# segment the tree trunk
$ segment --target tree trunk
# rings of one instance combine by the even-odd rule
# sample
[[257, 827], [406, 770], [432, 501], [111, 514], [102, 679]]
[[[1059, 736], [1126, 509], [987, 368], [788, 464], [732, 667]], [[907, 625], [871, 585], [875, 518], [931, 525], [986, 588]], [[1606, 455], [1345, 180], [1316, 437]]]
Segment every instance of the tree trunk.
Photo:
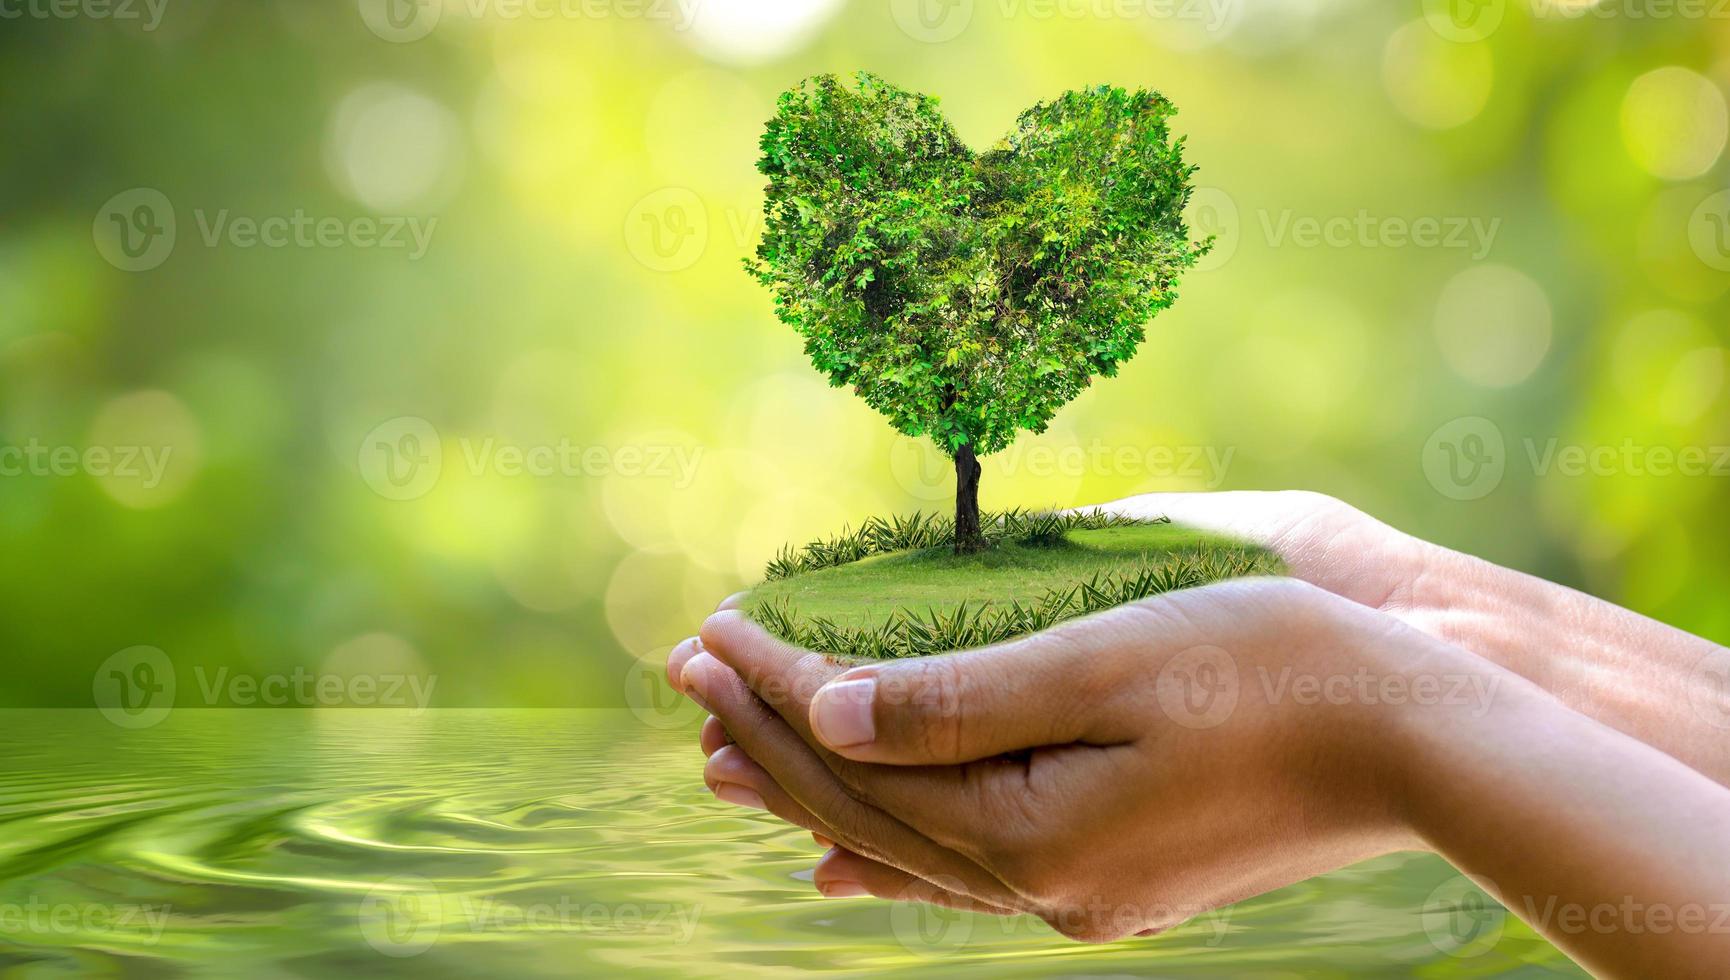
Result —
[[985, 550], [987, 543], [981, 530], [978, 497], [978, 486], [982, 468], [969, 446], [963, 445], [954, 455], [957, 483], [956, 492], [954, 553], [967, 554]]

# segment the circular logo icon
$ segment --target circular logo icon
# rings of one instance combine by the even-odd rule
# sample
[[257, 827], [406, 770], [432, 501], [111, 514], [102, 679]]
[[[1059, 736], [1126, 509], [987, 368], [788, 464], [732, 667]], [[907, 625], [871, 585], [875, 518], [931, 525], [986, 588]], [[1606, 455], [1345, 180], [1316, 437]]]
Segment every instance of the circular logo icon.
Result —
[[176, 696], [176, 672], [171, 660], [158, 648], [143, 645], [127, 648], [111, 655], [98, 666], [92, 680], [93, 700], [103, 716], [117, 726], [132, 729], [152, 727], [165, 719], [173, 709]]
[[953, 499], [954, 464], [927, 439], [897, 434], [889, 448], [889, 460], [891, 473], [898, 484], [909, 494], [919, 499], [936, 502]]
[[1235, 200], [1223, 190], [1215, 187], [1201, 187], [1193, 192], [1184, 210], [1185, 223], [1190, 229], [1192, 240], [1202, 242], [1212, 239], [1211, 249], [1195, 264], [1196, 271], [1207, 271], [1221, 267], [1235, 255], [1241, 235], [1240, 218]]
[[1691, 216], [1688, 231], [1691, 246], [1696, 255], [1708, 266], [1719, 271], [1730, 271], [1730, 188], [1708, 196], [1696, 207]]
[[441, 899], [438, 889], [424, 877], [410, 874], [390, 877], [375, 884], [362, 899], [358, 911], [359, 928], [367, 943], [378, 952], [391, 957], [409, 957], [425, 952], [437, 941], [441, 925]]
[[358, 451], [358, 465], [363, 479], [373, 491], [390, 500], [405, 501], [423, 496], [436, 485], [442, 470], [442, 445], [437, 429], [423, 417], [401, 416], [380, 424], [364, 436]]
[[1689, 693], [1691, 706], [1698, 717], [1717, 728], [1730, 729], [1730, 649], [1718, 649], [1703, 656], [1693, 669]]
[[[900, 945], [909, 952], [942, 954], [963, 948], [972, 936], [973, 920], [969, 913], [916, 899], [913, 886], [909, 886], [892, 901], [889, 914], [892, 931]], [[965, 888], [958, 879], [940, 875], [930, 880], [930, 884], [953, 893], [964, 894]]]
[[1488, 880], [1456, 875], [1433, 889], [1424, 901], [1421, 912], [1425, 932], [1433, 947], [1446, 955], [1463, 958], [1476, 957], [1494, 948], [1502, 936], [1507, 912], [1489, 893]]
[[693, 701], [673, 690], [666, 681], [666, 659], [673, 647], [666, 647], [649, 656], [634, 659], [624, 676], [624, 700], [636, 718], [646, 726], [661, 730], [681, 729], [693, 725], [705, 717], [706, 712]]
[[432, 32], [439, 22], [443, 8], [443, 0], [359, 0], [359, 12], [364, 23], [375, 36], [392, 43], [405, 43], [422, 39]]
[[1227, 651], [1215, 646], [1199, 646], [1183, 650], [1165, 663], [1156, 680], [1156, 699], [1168, 717], [1181, 726], [1194, 729], [1209, 729], [1224, 723], [1235, 711], [1240, 691], [1240, 679], [1235, 660]]
[[927, 43], [942, 43], [958, 37], [968, 26], [973, 14], [974, 0], [890, 0], [891, 15], [903, 33], [915, 40]]
[[656, 272], [675, 272], [688, 268], [697, 262], [705, 251], [708, 237], [707, 209], [696, 193], [686, 188], [671, 187], [658, 190], [639, 200], [626, 215], [624, 233], [626, 244], [633, 256], [646, 267]]
[[1425, 476], [1436, 491], [1451, 499], [1464, 501], [1480, 499], [1495, 490], [1503, 480], [1506, 464], [1505, 442], [1499, 427], [1487, 418], [1473, 416], [1458, 418], [1446, 423], [1433, 432], [1423, 447], [1421, 462]]
[[1424, 0], [1423, 4], [1425, 21], [1436, 34], [1446, 40], [1461, 43], [1471, 43], [1486, 39], [1500, 27], [1505, 13], [1506, 0]]
[[93, 239], [99, 254], [114, 267], [129, 272], [148, 271], [161, 265], [173, 251], [176, 237], [176, 216], [171, 202], [161, 191], [141, 186], [113, 195], [98, 211], [92, 226]]

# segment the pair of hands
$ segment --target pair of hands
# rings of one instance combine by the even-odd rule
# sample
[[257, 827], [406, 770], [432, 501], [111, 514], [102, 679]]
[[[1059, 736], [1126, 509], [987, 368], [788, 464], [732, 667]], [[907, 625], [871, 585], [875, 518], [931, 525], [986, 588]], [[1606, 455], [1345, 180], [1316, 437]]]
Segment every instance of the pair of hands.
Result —
[[[1153, 494], [1105, 509], [1223, 531], [1270, 547], [1286, 561], [1293, 578], [1234, 581], [1149, 599], [989, 649], [851, 668], [775, 640], [736, 610], [722, 610], [669, 658], [669, 680], [715, 715], [704, 727], [705, 780], [722, 800], [763, 808], [834, 845], [813, 876], [823, 893], [919, 900], [990, 912], [1033, 912], [1068, 937], [1097, 941], [1163, 930], [1204, 911], [1392, 849], [1435, 848], [1467, 870], [1500, 879], [1512, 896], [1584, 899], [1631, 889], [1686, 902], [1721, 882], [1696, 881], [1699, 853], [1604, 855], [1600, 843], [1652, 814], [1610, 812], [1559, 827], [1515, 810], [1491, 841], [1481, 828], [1512, 803], [1550, 813], [1570, 799], [1596, 807], [1609, 795], [1626, 807], [1637, 785], [1660, 798], [1696, 800], [1695, 824], [1665, 838], [1673, 846], [1695, 843], [1700, 812], [1730, 816], [1730, 795], [1700, 774], [1730, 775], [1726, 736], [1696, 675], [1717, 648], [1595, 600], [1428, 545], [1318, 494]], [[1602, 968], [1686, 966], [1720, 935], [1635, 950], [1596, 936], [1551, 938]], [[1594, 764], [1620, 758], [1633, 774], [1602, 787], [1557, 764], [1582, 753]], [[1568, 875], [1533, 855], [1533, 846], [1562, 860], [1587, 847], [1614, 873]]]

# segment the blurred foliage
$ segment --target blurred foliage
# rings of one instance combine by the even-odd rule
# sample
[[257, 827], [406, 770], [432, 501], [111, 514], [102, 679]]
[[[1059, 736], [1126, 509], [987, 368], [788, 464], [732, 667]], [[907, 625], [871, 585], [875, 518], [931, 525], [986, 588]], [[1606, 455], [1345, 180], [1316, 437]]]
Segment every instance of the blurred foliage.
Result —
[[[1096, 83], [1161, 90], [1184, 110], [1173, 126], [1199, 170], [1189, 224], [1221, 238], [1114, 383], [1089, 388], [1039, 434], [984, 460], [986, 507], [1072, 505], [1158, 488], [1307, 487], [1334, 493], [1414, 533], [1601, 594], [1720, 641], [1730, 640], [1727, 472], [1661, 475], [1623, 462], [1577, 476], [1544, 464], [1546, 446], [1715, 448], [1730, 444], [1725, 345], [1730, 223], [1724, 154], [1730, 23], [1688, 5], [1491, 2], [1476, 25], [1446, 23], [1445, 3], [1295, 0], [1133, 5], [706, 0], [698, 5], [542, 6], [550, 18], [487, 2], [411, 7], [407, 22], [378, 2], [168, 0], [154, 29], [105, 17], [23, 17], [0, 32], [0, 463], [0, 644], [8, 669], [0, 704], [89, 704], [93, 673], [115, 650], [150, 644], [185, 666], [349, 670], [367, 649], [438, 675], [438, 704], [618, 704], [635, 657], [664, 655], [725, 592], [751, 584], [780, 545], [948, 498], [951, 473], [927, 444], [897, 436], [849, 392], [827, 388], [739, 266], [757, 245], [762, 201], [756, 141], [780, 91], [809, 75], [866, 69], [933, 96], [969, 146], [987, 148], [1027, 105]], [[1483, 418], [1505, 441], [1505, 472], [1483, 496], [1457, 500], [1426, 466], [1426, 445], [1454, 419]], [[173, 450], [155, 476], [90, 450]]]

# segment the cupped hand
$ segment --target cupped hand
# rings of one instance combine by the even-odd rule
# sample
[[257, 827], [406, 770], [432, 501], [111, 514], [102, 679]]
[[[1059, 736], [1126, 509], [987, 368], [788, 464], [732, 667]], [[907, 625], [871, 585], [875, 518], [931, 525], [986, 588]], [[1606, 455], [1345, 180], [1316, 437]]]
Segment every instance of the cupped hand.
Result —
[[1522, 683], [1485, 661], [1327, 591], [1291, 579], [1233, 581], [1146, 600], [995, 647], [937, 657], [852, 667], [788, 646], [734, 610], [711, 616], [678, 672], [682, 688], [720, 721], [705, 729], [706, 781], [724, 798], [760, 806], [837, 844], [816, 872], [824, 893], [924, 900], [989, 911], [1032, 912], [1069, 937], [1096, 941], [1163, 929], [1204, 911], [1377, 854], [1423, 845], [1404, 816], [1403, 732], [1411, 710], [1471, 711], [1471, 695]]

